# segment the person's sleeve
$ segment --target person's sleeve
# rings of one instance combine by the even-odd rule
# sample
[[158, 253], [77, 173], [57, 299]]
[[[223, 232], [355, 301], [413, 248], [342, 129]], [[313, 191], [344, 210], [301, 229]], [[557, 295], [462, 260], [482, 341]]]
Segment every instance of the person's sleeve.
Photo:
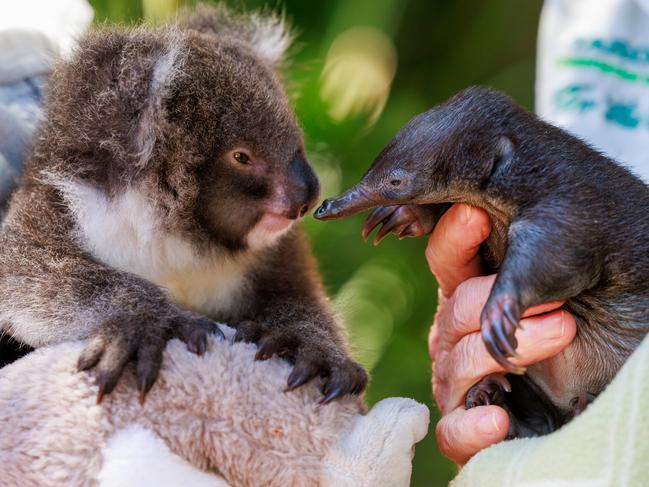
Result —
[[539, 28], [536, 88], [536, 111], [542, 118], [571, 132], [614, 159], [629, 166], [634, 172], [649, 182], [649, 104], [649, 0], [545, 0]]

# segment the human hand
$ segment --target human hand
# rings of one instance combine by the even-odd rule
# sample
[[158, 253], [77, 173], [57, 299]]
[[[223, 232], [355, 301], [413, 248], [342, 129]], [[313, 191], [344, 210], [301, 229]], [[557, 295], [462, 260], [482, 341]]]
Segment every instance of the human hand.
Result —
[[[484, 211], [467, 205], [456, 204], [446, 212], [435, 227], [426, 250], [427, 261], [439, 284], [439, 299], [437, 315], [429, 336], [429, 352], [433, 363], [433, 394], [442, 414], [436, 428], [437, 441], [443, 454], [460, 465], [466, 463], [475, 453], [506, 438], [509, 426], [509, 417], [505, 410], [495, 405], [477, 407], [469, 410], [464, 408], [464, 399], [469, 388], [485, 376], [503, 370], [488, 353], [480, 335], [480, 315], [496, 276], [483, 276], [482, 262], [478, 253], [479, 246], [488, 236], [491, 230], [488, 217]], [[526, 366], [546, 359], [562, 351], [575, 337], [576, 327], [574, 319], [569, 313], [557, 309], [563, 302], [553, 302], [531, 308], [523, 314], [522, 328], [517, 331], [519, 361], [513, 360], [516, 364]]]

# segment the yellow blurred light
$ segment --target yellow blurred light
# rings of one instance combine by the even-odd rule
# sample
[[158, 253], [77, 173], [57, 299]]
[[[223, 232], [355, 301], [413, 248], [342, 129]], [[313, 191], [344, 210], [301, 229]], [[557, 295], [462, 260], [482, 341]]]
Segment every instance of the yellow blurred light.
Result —
[[406, 286], [398, 273], [391, 269], [388, 262], [377, 259], [362, 266], [344, 285], [335, 298], [334, 306], [350, 333], [354, 347], [355, 357], [366, 367], [370, 370], [374, 367], [381, 357], [394, 329], [396, 319], [402, 319], [407, 313], [412, 301], [412, 297], [409, 293], [410, 288]]
[[322, 78], [320, 96], [329, 106], [328, 113], [335, 120], [340, 121], [352, 115], [367, 114], [369, 118], [369, 124], [374, 123], [381, 113], [387, 100], [396, 69], [397, 60], [396, 51], [390, 38], [378, 29], [371, 27], [355, 27], [340, 34], [332, 44], [327, 56]]
[[142, 0], [143, 15], [146, 20], [154, 23], [166, 20], [175, 14], [178, 6], [178, 0]]

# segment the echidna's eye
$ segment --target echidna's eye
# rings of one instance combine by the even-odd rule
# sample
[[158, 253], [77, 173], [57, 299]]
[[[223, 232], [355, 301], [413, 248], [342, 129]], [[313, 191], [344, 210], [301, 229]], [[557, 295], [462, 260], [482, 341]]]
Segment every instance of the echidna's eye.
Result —
[[251, 161], [248, 155], [242, 152], [234, 152], [233, 154], [233, 158], [238, 162], [242, 164], [247, 164]]

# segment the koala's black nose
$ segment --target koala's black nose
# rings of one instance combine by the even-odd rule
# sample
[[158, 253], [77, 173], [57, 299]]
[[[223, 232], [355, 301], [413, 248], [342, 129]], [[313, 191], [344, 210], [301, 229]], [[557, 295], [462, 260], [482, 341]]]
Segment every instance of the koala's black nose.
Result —
[[291, 163], [291, 195], [292, 205], [298, 217], [303, 217], [314, 205], [319, 197], [320, 189], [319, 182], [315, 173], [307, 161], [300, 156], [296, 156]]

